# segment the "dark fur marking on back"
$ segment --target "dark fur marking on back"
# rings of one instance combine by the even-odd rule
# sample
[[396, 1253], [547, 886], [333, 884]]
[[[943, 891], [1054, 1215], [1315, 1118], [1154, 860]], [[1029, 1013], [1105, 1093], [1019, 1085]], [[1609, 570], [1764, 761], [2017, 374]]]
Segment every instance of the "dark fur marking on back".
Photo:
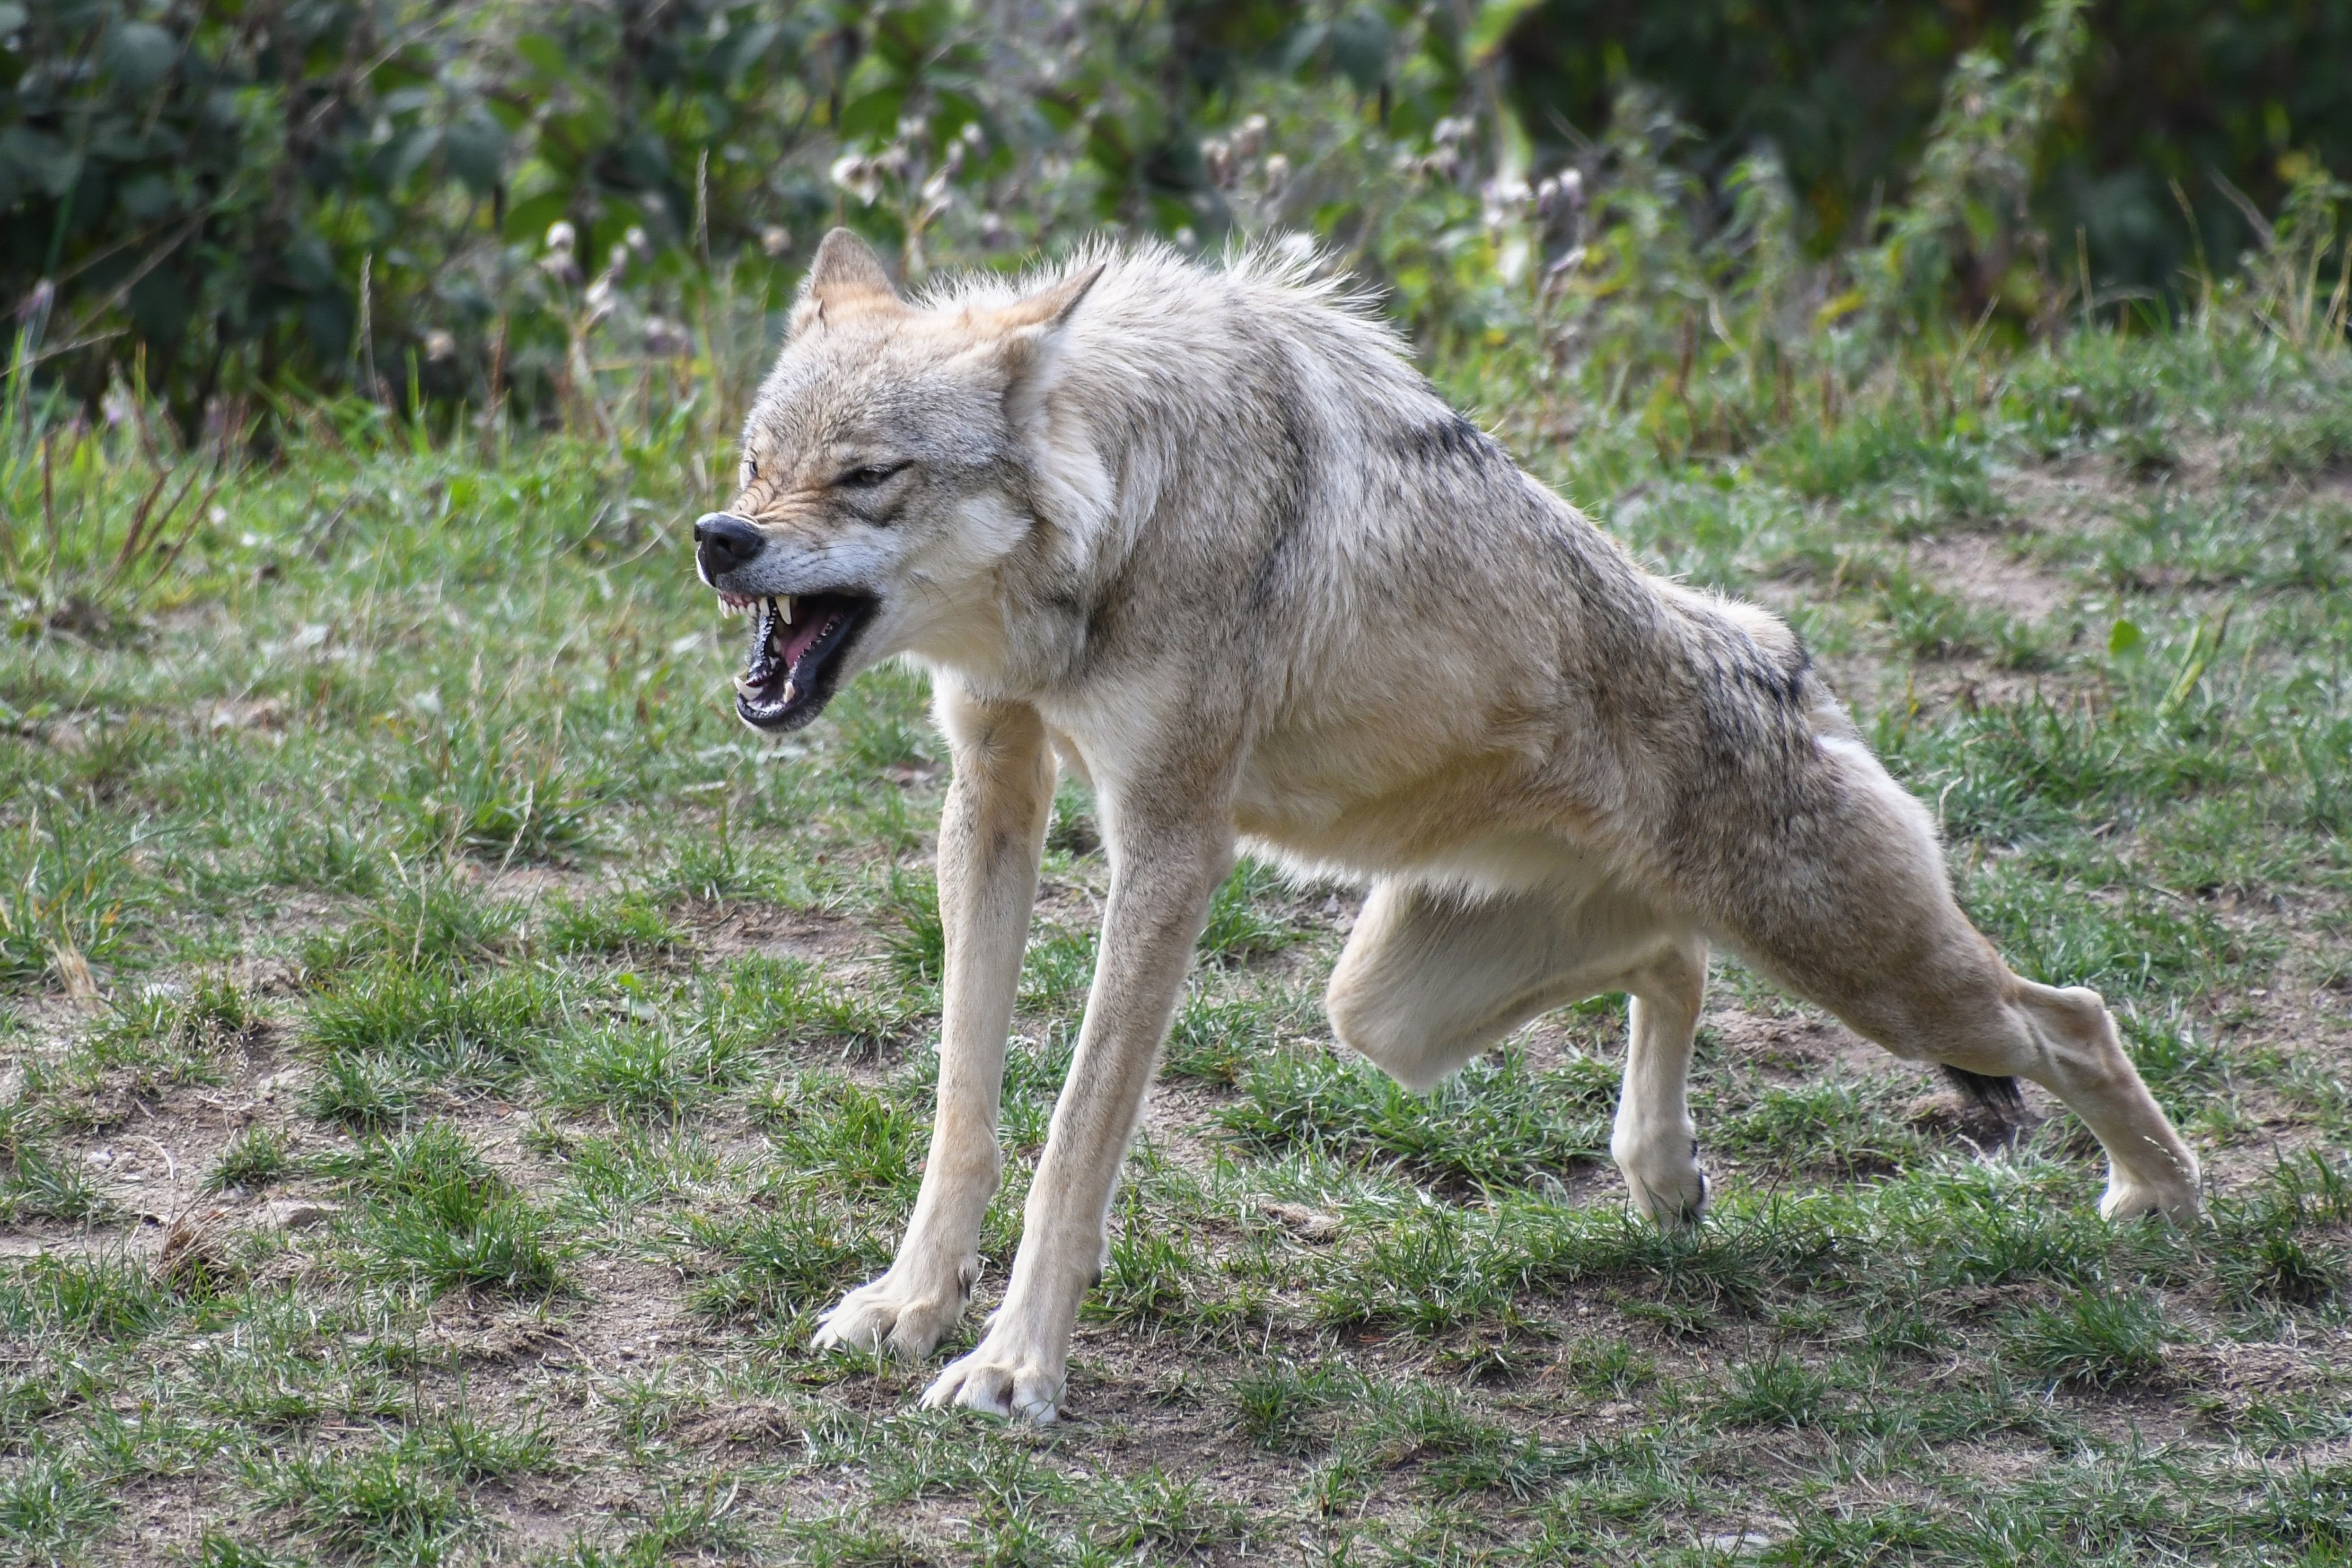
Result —
[[1741, 659], [1736, 664], [1737, 678], [1760, 695], [1778, 704], [1791, 707], [1802, 707], [1807, 674], [1811, 664], [1810, 655], [1801, 644], [1793, 660], [1785, 666], [1775, 665], [1767, 661]]
[[1276, 367], [1280, 393], [1272, 402], [1280, 422], [1282, 451], [1275, 478], [1276, 489], [1272, 498], [1276, 531], [1254, 575], [1250, 590], [1250, 607], [1262, 611], [1273, 599], [1287, 557], [1306, 521], [1307, 476], [1315, 465], [1313, 431], [1300, 421], [1297, 411], [1304, 404], [1294, 380], [1286, 373], [1287, 367]]
[[1457, 413], [1433, 424], [1415, 427], [1392, 434], [1390, 444], [1399, 455], [1422, 462], [1457, 461], [1479, 464], [1500, 451], [1495, 443], [1466, 418]]

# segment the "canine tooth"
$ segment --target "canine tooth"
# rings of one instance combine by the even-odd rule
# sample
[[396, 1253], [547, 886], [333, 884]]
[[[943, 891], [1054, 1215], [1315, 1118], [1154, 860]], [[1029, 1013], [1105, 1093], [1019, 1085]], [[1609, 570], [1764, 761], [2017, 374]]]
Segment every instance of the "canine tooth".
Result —
[[792, 596], [786, 595], [780, 600], [782, 621], [789, 625], [793, 621], [793, 601]]
[[796, 685], [788, 678], [779, 702], [788, 703], [793, 700], [796, 693]]

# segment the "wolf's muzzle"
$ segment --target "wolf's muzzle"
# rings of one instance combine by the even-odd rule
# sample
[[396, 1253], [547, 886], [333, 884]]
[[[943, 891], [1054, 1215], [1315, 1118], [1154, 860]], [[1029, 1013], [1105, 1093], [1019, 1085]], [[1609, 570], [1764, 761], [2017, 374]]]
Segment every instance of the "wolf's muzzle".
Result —
[[726, 513], [714, 513], [703, 515], [695, 525], [694, 533], [698, 568], [705, 580], [717, 587], [725, 574], [740, 569], [757, 558], [765, 547], [765, 538], [754, 526], [740, 517]]

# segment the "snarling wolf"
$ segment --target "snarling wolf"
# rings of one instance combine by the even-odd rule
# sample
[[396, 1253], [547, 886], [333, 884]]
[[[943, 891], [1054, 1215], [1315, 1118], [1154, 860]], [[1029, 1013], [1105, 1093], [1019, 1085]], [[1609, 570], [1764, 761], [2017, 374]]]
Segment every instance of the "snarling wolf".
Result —
[[976, 1348], [943, 1370], [925, 1399], [1043, 1421], [1056, 1415], [1076, 1309], [1102, 1266], [1113, 1187], [1213, 895], [1243, 849], [1370, 887], [1326, 995], [1337, 1039], [1421, 1090], [1541, 1012], [1605, 990], [1631, 993], [1629, 1040], [1611, 1149], [1634, 1206], [1664, 1224], [1693, 1221], [1707, 1197], [1685, 1089], [1711, 947], [1725, 949], [1904, 1059], [1941, 1064], [1985, 1097], [2014, 1099], [2020, 1074], [2064, 1100], [2107, 1151], [2106, 1216], [2194, 1213], [2200, 1167], [2142, 1083], [2098, 995], [2014, 975], [1956, 904], [1929, 815], [1875, 760], [1786, 625], [1768, 612], [1654, 577], [1437, 395], [1360, 303], [1271, 257], [1200, 267], [1165, 249], [1097, 250], [1022, 286], [974, 277], [902, 300], [870, 249], [841, 229], [824, 239], [743, 433], [739, 494], [696, 527], [701, 576], [753, 624], [737, 711], [762, 731], [806, 725], [849, 674], [896, 655], [928, 668], [954, 768], [937, 840], [946, 950], [937, 1123], [915, 1212], [892, 1266], [824, 1317], [817, 1343], [926, 1356], [960, 1319], [979, 1278], [978, 1231], [1001, 1173], [996, 1125], [1008, 1032], [1059, 760], [1091, 783], [1112, 872], [1097, 969], [1002, 1304]]

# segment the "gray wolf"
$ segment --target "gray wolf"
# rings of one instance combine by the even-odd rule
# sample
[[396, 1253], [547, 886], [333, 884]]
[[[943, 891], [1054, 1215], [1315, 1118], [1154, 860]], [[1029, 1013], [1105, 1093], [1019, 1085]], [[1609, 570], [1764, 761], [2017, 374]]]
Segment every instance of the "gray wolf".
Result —
[[1685, 1090], [1710, 948], [1727, 950], [1902, 1058], [1941, 1064], [1995, 1098], [2030, 1077], [2070, 1105], [2106, 1149], [2105, 1215], [2193, 1214], [2200, 1167], [2127, 1060], [2098, 994], [2035, 984], [2011, 972], [1956, 905], [1929, 815], [1877, 763], [1784, 622], [1759, 610], [1655, 578], [1437, 396], [1360, 305], [1265, 256], [1202, 267], [1163, 249], [1096, 250], [1030, 283], [972, 277], [903, 300], [866, 246], [841, 230], [824, 239], [743, 433], [739, 493], [697, 526], [699, 572], [753, 626], [737, 709], [763, 731], [808, 724], [847, 675], [894, 656], [928, 667], [954, 767], [937, 840], [946, 947], [937, 1123], [915, 1212], [892, 1266], [825, 1314], [816, 1342], [925, 1357], [961, 1318], [979, 1276], [977, 1235], [1001, 1171], [996, 1126], [1007, 1037], [1058, 761], [1091, 782], [1111, 870], [1097, 973], [1002, 1303], [976, 1348], [943, 1370], [925, 1399], [1045, 1422], [1056, 1415], [1077, 1306], [1101, 1269], [1116, 1179], [1212, 897], [1242, 848], [1370, 886], [1326, 996], [1336, 1037], [1413, 1088], [1428, 1087], [1527, 1019], [1596, 992], [1631, 993], [1629, 1040], [1611, 1149], [1634, 1206], [1664, 1224], [1690, 1222], [1707, 1197]]

